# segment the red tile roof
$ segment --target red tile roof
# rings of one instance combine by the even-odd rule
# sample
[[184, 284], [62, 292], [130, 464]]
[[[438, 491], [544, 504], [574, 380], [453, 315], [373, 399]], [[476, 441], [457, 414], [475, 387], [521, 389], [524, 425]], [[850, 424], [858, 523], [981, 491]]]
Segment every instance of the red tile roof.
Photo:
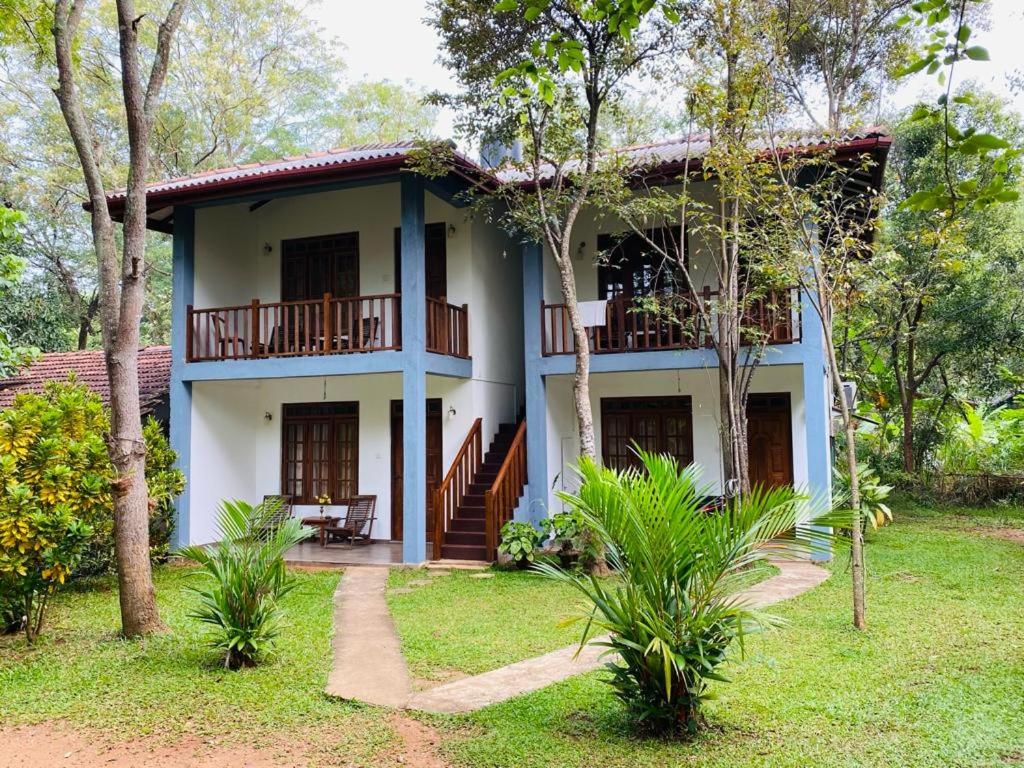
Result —
[[[75, 372], [78, 381], [99, 395], [105, 404], [109, 402], [109, 390], [103, 350], [87, 350], [83, 351], [48, 353], [42, 355], [16, 376], [0, 380], [0, 409], [10, 406], [16, 394], [23, 392], [41, 392], [46, 382], [55, 380], [64, 381], [70, 372]], [[169, 392], [171, 360], [170, 346], [154, 346], [139, 350], [138, 362], [140, 401], [144, 413], [150, 412], [159, 401], [166, 398]]]
[[[161, 210], [169, 214], [173, 205], [240, 194], [253, 194], [317, 183], [398, 173], [407, 165], [420, 145], [412, 140], [387, 143], [366, 144], [268, 161], [217, 169], [150, 184], [147, 188], [147, 205], [151, 212]], [[694, 135], [649, 144], [618, 148], [612, 151], [626, 158], [625, 166], [650, 171], [681, 172], [687, 158], [694, 164], [708, 151], [710, 144], [707, 134]], [[828, 148], [841, 152], [857, 152], [888, 148], [891, 138], [884, 127], [870, 126], [838, 136], [827, 136], [820, 134], [789, 134], [777, 138], [776, 146], [811, 151]], [[465, 155], [455, 151], [451, 171], [468, 179], [511, 182], [524, 181], [524, 173], [513, 168], [486, 169]], [[116, 215], [124, 204], [126, 192], [119, 190], [110, 194], [108, 199]], [[768, 147], [767, 142], [759, 139], [752, 144]]]

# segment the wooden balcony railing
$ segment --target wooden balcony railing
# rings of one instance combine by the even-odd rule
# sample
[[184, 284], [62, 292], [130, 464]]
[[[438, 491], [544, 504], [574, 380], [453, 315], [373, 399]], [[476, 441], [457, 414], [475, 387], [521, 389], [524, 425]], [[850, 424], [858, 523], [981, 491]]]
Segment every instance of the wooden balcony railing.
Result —
[[[657, 312], [644, 310], [631, 297], [607, 301], [604, 324], [587, 328], [590, 352], [596, 354], [664, 350], [692, 349], [711, 346], [713, 329], [708, 329], [702, 319], [698, 302], [702, 302], [714, 314], [714, 303], [718, 293], [707, 288], [699, 295], [675, 296]], [[746, 308], [744, 326], [768, 334], [768, 344], [785, 344], [799, 341], [800, 318], [798, 288], [786, 288], [768, 292], [765, 296], [750, 302]], [[541, 303], [542, 355], [574, 354], [575, 348], [568, 310], [565, 304]]]
[[466, 304], [459, 306], [428, 297], [426, 301], [426, 349], [431, 352], [463, 358], [469, 358], [468, 331], [468, 309]]
[[519, 425], [508, 452], [490, 489], [485, 492], [485, 541], [487, 549], [487, 559], [492, 561], [497, 559], [497, 549], [501, 527], [512, 517], [527, 481], [526, 444], [526, 423], [525, 418]]
[[445, 533], [449, 530], [452, 519], [462, 502], [483, 461], [482, 431], [482, 418], [476, 418], [442, 482], [434, 491], [433, 510], [434, 514], [432, 544], [432, 558], [438, 561], [441, 557], [441, 549]]
[[[353, 353], [402, 349], [400, 294], [382, 294], [340, 298], [325, 294], [322, 299], [264, 303], [254, 299], [250, 304], [207, 309], [187, 308], [186, 345], [188, 362], [249, 359]], [[430, 351], [468, 358], [468, 309], [427, 299], [427, 347]]]

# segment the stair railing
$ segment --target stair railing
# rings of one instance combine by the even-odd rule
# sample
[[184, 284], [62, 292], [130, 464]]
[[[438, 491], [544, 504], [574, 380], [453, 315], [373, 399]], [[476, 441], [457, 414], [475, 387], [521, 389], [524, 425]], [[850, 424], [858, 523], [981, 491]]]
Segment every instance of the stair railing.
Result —
[[474, 422], [443, 480], [435, 491], [433, 507], [434, 520], [432, 545], [434, 561], [441, 559], [441, 549], [445, 532], [449, 530], [451, 521], [462, 502], [482, 463], [482, 418], [477, 418]]
[[490, 489], [485, 492], [485, 543], [487, 550], [487, 558], [492, 561], [497, 559], [498, 536], [504, 523], [511, 519], [527, 481], [526, 444], [526, 423], [525, 418], [519, 425], [508, 452]]

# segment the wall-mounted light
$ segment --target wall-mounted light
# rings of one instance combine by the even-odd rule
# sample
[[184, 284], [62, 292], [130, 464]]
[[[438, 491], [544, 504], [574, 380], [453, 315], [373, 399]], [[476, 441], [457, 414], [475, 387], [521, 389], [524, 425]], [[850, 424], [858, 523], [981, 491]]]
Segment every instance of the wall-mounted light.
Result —
[[450, 406], [448, 410], [448, 414], [450, 418], [452, 418], [456, 416], [456, 409], [452, 406]]
[[578, 260], [583, 258], [584, 253], [586, 246], [586, 241], [581, 241], [577, 248], [577, 258]]
[[264, 413], [264, 420], [268, 423], [272, 421], [272, 414], [269, 410]]
[[450, 223], [447, 228], [447, 234], [448, 238], [453, 238], [456, 233], [456, 229], [455, 225]]
[[265, 242], [263, 247], [264, 253], [269, 254], [273, 252], [273, 247], [271, 243], [269, 242]]

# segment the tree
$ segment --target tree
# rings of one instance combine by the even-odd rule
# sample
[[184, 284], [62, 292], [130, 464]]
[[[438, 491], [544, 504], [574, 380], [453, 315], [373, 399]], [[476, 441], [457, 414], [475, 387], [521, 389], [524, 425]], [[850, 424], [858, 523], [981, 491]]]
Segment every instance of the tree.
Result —
[[[337, 46], [306, 16], [300, 3], [266, 0], [194, 0], [173, 45], [162, 101], [153, 122], [151, 179], [185, 175], [212, 168], [252, 162], [345, 144], [392, 140], [430, 132], [436, 114], [407, 84], [343, 83], [344, 65]], [[38, 66], [50, 44], [45, 4], [23, 0], [0, 0], [19, 23], [0, 54], [0, 114], [19, 117], [0, 121], [0, 188], [27, 216], [23, 252], [27, 261], [25, 279], [51, 292], [54, 301], [74, 312], [78, 348], [98, 343], [98, 296], [91, 240], [79, 203], [87, 194], [46, 69]], [[106, 182], [112, 187], [122, 184], [127, 172], [128, 134], [120, 104], [117, 28], [110, 24], [112, 1], [88, 4], [80, 22], [77, 55], [83, 59], [79, 90], [106, 141], [100, 162]], [[148, 236], [146, 294], [141, 338], [144, 343], [168, 343], [170, 312], [170, 248], [166, 236], [154, 233]], [[152, 57], [156, 37], [143, 34], [138, 43]]]
[[[904, 62], [913, 38], [913, 30], [899, 21], [912, 0], [775, 0], [781, 19], [780, 30], [786, 54], [781, 60], [779, 83], [789, 92], [811, 123], [837, 134], [847, 128], [851, 119], [862, 118], [873, 101], [877, 101], [892, 73]], [[814, 107], [817, 93], [823, 93], [826, 105], [825, 120], [820, 119]]]
[[[21, 213], [0, 204], [0, 297], [5, 304], [12, 290], [16, 285], [23, 268], [23, 261], [18, 255], [15, 249], [20, 242], [21, 236], [18, 226], [22, 219]], [[28, 360], [32, 351], [12, 340], [12, 335], [5, 324], [0, 323], [0, 375], [6, 375]]]
[[79, 69], [73, 51], [85, 4], [84, 0], [56, 0], [52, 25], [58, 86], [55, 91], [88, 187], [90, 212], [99, 279], [100, 312], [111, 403], [111, 428], [107, 447], [116, 476], [113, 486], [116, 552], [123, 635], [130, 637], [149, 634], [163, 629], [155, 599], [148, 545], [148, 493], [144, 474], [145, 456], [139, 400], [137, 356], [145, 284], [146, 184], [149, 173], [152, 127], [164, 84], [173, 39], [188, 0], [174, 0], [157, 30], [155, 52], [145, 76], [139, 45], [140, 30], [146, 29], [147, 16], [138, 14], [133, 0], [118, 0], [116, 6], [123, 108], [128, 128], [129, 158], [120, 254], [107, 198], [107, 188], [98, 155], [103, 145], [78, 90]]
[[516, 181], [501, 185], [496, 195], [506, 203], [505, 227], [544, 245], [554, 258], [576, 348], [573, 393], [581, 455], [593, 457], [596, 453], [589, 389], [589, 340], [579, 312], [571, 240], [578, 218], [606, 173], [602, 165], [601, 116], [607, 106], [624, 92], [625, 80], [659, 56], [667, 55], [679, 15], [674, 3], [537, 0], [437, 0], [431, 22], [441, 35], [444, 61], [460, 81], [466, 95], [447, 100], [464, 108], [460, 126], [466, 135], [481, 142], [524, 140], [524, 160], [515, 164], [520, 176]]
[[[1024, 306], [1019, 261], [1022, 248], [1021, 203], [996, 206], [964, 206], [955, 212], [918, 210], [905, 205], [917, 192], [943, 186], [948, 175], [956, 185], [969, 180], [987, 186], [995, 170], [984, 156], [954, 156], [954, 162], [946, 163], [945, 130], [940, 122], [914, 120], [912, 110], [895, 124], [895, 145], [890, 165], [889, 198], [880, 250], [864, 288], [867, 294], [865, 306], [870, 325], [861, 331], [886, 362], [892, 374], [901, 423], [902, 469], [915, 472], [924, 449], [917, 430], [917, 405], [928, 390], [940, 397], [952, 394], [952, 381], [974, 382], [974, 391], [982, 392], [982, 375], [993, 376], [993, 364], [1021, 342], [1019, 315]], [[995, 97], [974, 95], [970, 103], [957, 105], [952, 116], [955, 124], [1007, 136], [1016, 144], [1024, 138], [1024, 125]], [[1007, 177], [1007, 184], [1016, 184], [1016, 176]]]

